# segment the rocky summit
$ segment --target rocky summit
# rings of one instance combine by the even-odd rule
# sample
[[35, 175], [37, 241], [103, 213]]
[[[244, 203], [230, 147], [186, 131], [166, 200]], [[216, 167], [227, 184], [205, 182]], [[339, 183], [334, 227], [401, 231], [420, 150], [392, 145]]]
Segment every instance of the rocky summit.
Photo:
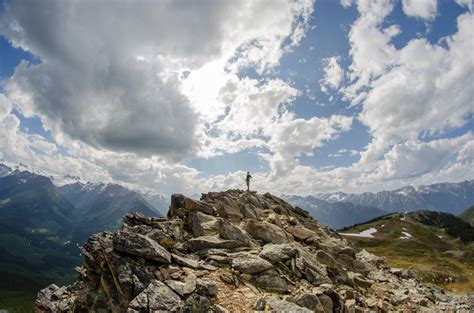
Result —
[[38, 312], [153, 312], [159, 311], [188, 312], [278, 311], [295, 312], [330, 312], [405, 311], [473, 310], [474, 306], [469, 300], [446, 293], [440, 289], [423, 285], [409, 271], [389, 268], [383, 260], [363, 250], [357, 250], [335, 232], [317, 222], [303, 209], [295, 207], [272, 195], [238, 190], [204, 193], [199, 201], [180, 195], [173, 195], [167, 218], [146, 217], [140, 214], [125, 215], [122, 229], [114, 233], [105, 232], [93, 235], [82, 247], [84, 264], [77, 268], [78, 280], [70, 286], [62, 287], [51, 285], [39, 292], [35, 305]]

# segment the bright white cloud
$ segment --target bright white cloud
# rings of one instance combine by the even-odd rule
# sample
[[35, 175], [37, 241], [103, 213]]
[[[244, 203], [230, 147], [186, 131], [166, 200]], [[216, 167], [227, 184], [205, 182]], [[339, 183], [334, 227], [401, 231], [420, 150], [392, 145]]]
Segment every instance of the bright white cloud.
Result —
[[469, 115], [474, 112], [473, 103], [474, 86], [471, 84], [474, 79], [474, 60], [470, 55], [472, 47], [472, 39], [474, 35], [474, 17], [470, 14], [466, 14], [459, 17], [458, 22], [459, 32], [447, 39], [447, 46], [433, 45], [422, 39], [416, 39], [411, 41], [402, 49], [398, 53], [397, 62], [393, 69], [372, 83], [370, 90], [363, 104], [363, 109], [360, 115], [360, 120], [369, 127], [372, 134], [378, 138], [383, 138], [384, 144], [388, 144], [405, 139], [414, 139], [421, 135], [432, 134], [460, 127], [466, 123]]
[[245, 79], [239, 79], [235, 76], [228, 80], [226, 84], [220, 91], [220, 100], [228, 105], [230, 111], [223, 119], [216, 124], [216, 128], [222, 132], [238, 138], [248, 136], [263, 135], [266, 129], [271, 125], [276, 122], [280, 115], [291, 102], [298, 93], [296, 89], [290, 86], [284, 81], [277, 79], [262, 83], [255, 79], [243, 78]]
[[352, 123], [352, 118], [344, 116], [335, 115], [330, 118], [326, 119], [315, 117], [308, 120], [300, 119], [291, 119], [285, 120], [271, 130], [271, 139], [268, 144], [269, 148], [274, 154], [270, 159], [271, 175], [270, 179], [280, 179], [296, 168], [299, 164], [296, 157], [304, 155], [313, 155], [313, 150], [318, 147], [322, 146], [325, 141], [333, 140], [337, 138], [340, 133], [350, 130]]
[[[471, 132], [454, 138], [442, 138], [447, 131], [464, 126], [473, 113], [474, 61], [472, 57], [473, 17], [469, 12], [458, 18], [458, 32], [434, 45], [422, 38], [412, 40], [399, 49], [391, 42], [403, 29], [387, 20], [394, 7], [394, 2], [387, 0], [340, 0], [344, 8], [356, 4], [359, 15], [349, 33], [351, 66], [344, 70], [337, 55], [324, 60], [324, 76], [320, 83], [321, 88], [338, 90], [354, 105], [359, 104], [358, 116], [344, 116], [345, 110], [331, 116], [298, 116], [292, 112], [301, 92], [291, 83], [277, 78], [275, 69], [284, 54], [294, 49], [305, 34], [313, 6], [312, 1], [204, 1], [195, 7], [183, 2], [145, 2], [137, 4], [119, 0], [111, 4], [52, 1], [48, 10], [36, 10], [37, 1], [9, 3], [0, 22], [0, 31], [16, 45], [40, 57], [40, 64], [21, 64], [5, 85], [7, 98], [0, 94], [0, 157], [8, 161], [26, 163], [55, 176], [70, 174], [92, 181], [114, 181], [133, 188], [147, 189], [165, 193], [182, 192], [190, 194], [242, 186], [245, 172], [238, 171], [225, 175], [206, 175], [176, 161], [189, 156], [210, 157], [252, 149], [269, 164], [270, 171], [253, 173], [253, 185], [261, 192], [310, 194], [319, 191], [361, 191], [398, 187], [404, 184], [424, 184], [436, 181], [455, 181], [473, 177], [473, 155], [474, 139]], [[354, 117], [363, 123], [372, 137], [366, 148], [358, 150], [338, 149], [331, 157], [354, 155], [353, 165], [337, 168], [330, 166], [316, 168], [300, 164], [300, 157], [317, 155], [317, 149], [351, 130]], [[12, 106], [26, 116], [39, 116], [46, 128], [52, 131], [55, 142], [22, 132], [18, 116], [11, 114]], [[436, 9], [415, 1], [403, 1], [403, 7], [413, 16], [428, 20], [436, 17]], [[239, 71], [248, 67], [263, 75], [259, 80], [239, 75]], [[457, 0], [458, 4], [470, 6], [467, 2]]]
[[393, 2], [388, 0], [362, 0], [357, 2], [357, 7], [360, 14], [357, 20], [353, 24], [349, 33], [350, 51], [352, 62], [349, 68], [349, 76], [352, 83], [346, 88], [344, 92], [347, 99], [351, 99], [353, 105], [358, 103], [363, 100], [364, 93], [359, 93], [360, 89], [364, 86], [369, 84], [372, 79], [378, 77], [388, 70], [395, 60], [397, 55], [396, 49], [391, 43], [391, 39], [400, 33], [399, 27], [395, 25], [383, 28], [382, 23], [386, 17], [393, 9]]
[[[200, 114], [209, 115], [202, 105], [191, 104], [183, 92], [182, 72], [195, 71], [214, 61], [221, 65], [237, 70], [243, 66], [254, 66], [263, 71], [276, 65], [283, 53], [299, 42], [304, 34], [313, 5], [313, 0], [279, 1], [204, 1], [198, 5], [191, 5], [187, 2], [142, 2], [116, 1], [112, 3], [73, 1], [69, 2], [53, 1], [46, 4], [38, 1], [7, 2], [1, 18], [0, 30], [14, 45], [29, 51], [42, 61], [38, 64], [21, 64], [6, 84], [7, 95], [25, 116], [39, 115], [47, 129], [51, 130], [57, 141], [75, 139], [97, 148], [120, 152], [131, 152], [145, 156], [158, 155], [175, 160], [194, 155], [199, 149], [202, 133]], [[189, 93], [192, 100], [203, 101], [206, 95]]]
[[403, 10], [406, 15], [416, 17], [427, 20], [432, 20], [436, 16], [437, 10], [437, 0], [402, 0], [402, 6]]
[[455, 0], [456, 3], [461, 6], [466, 7], [472, 12], [473, 7], [473, 3], [472, 0]]
[[344, 77], [344, 71], [339, 63], [340, 57], [335, 56], [328, 58], [323, 60], [324, 68], [324, 76], [320, 83], [321, 91], [325, 92], [327, 88], [330, 88], [336, 90], [339, 88]]

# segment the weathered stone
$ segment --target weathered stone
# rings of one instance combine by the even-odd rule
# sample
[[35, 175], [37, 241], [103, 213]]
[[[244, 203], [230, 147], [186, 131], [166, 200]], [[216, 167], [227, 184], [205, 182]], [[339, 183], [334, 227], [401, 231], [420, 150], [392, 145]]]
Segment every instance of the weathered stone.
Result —
[[230, 311], [226, 309], [222, 306], [218, 304], [215, 304], [213, 307], [213, 312], [218, 313], [229, 313]]
[[47, 312], [54, 312], [57, 307], [57, 303], [55, 303], [53, 297], [53, 293], [59, 289], [58, 285], [52, 284], [49, 286], [39, 291], [38, 294], [37, 298], [35, 302], [36, 307], [42, 311]]
[[170, 207], [168, 213], [168, 218], [178, 217], [185, 218], [190, 212], [195, 211], [203, 212], [203, 213], [211, 215], [214, 214], [214, 209], [206, 203], [199, 201], [197, 201], [179, 194], [173, 194], [171, 197], [171, 202]]
[[255, 284], [260, 288], [264, 290], [279, 293], [284, 293], [288, 290], [288, 285], [285, 279], [281, 278], [281, 276], [277, 272], [273, 270], [269, 270], [260, 274], [255, 280]]
[[381, 282], [386, 282], [390, 280], [386, 277], [386, 275], [379, 271], [373, 271], [369, 273], [368, 277], [373, 280]]
[[248, 234], [257, 240], [260, 240], [266, 243], [274, 243], [279, 244], [289, 242], [289, 240], [286, 234], [283, 229], [275, 225], [266, 222], [262, 222], [255, 220], [250, 219], [246, 223], [244, 228]]
[[348, 256], [353, 259], [357, 258], [356, 257], [356, 253], [353, 248], [349, 247], [339, 247], [338, 255], [344, 255]]
[[351, 313], [355, 313], [356, 309], [356, 300], [354, 299], [349, 299], [351, 300], [346, 300], [344, 304], [344, 312]]
[[206, 249], [233, 249], [244, 246], [246, 244], [240, 241], [230, 240], [223, 240], [216, 236], [203, 236], [199, 237], [193, 238], [183, 244], [184, 249], [191, 252]]
[[294, 236], [296, 240], [303, 241], [307, 239], [312, 236], [316, 235], [316, 233], [312, 231], [301, 225], [297, 225], [295, 226], [291, 226], [286, 229], [288, 232]]
[[351, 268], [350, 269], [354, 268], [354, 259], [349, 256], [350, 255], [343, 254], [339, 254], [336, 260], [338, 263], [347, 268]]
[[333, 312], [333, 302], [331, 298], [328, 295], [324, 294], [320, 294], [322, 295], [318, 295], [318, 299], [324, 310], [324, 312], [328, 313]]
[[143, 235], [135, 233], [119, 231], [113, 236], [113, 248], [118, 251], [139, 256], [147, 259], [163, 263], [171, 263], [171, 255], [168, 251], [153, 240]]
[[205, 313], [209, 312], [210, 306], [210, 301], [206, 297], [196, 294], [192, 294], [186, 299], [184, 307], [182, 312], [185, 313]]
[[300, 306], [296, 304], [291, 302], [283, 301], [273, 297], [268, 297], [270, 298], [265, 299], [265, 307], [266, 307], [273, 312], [305, 312], [303, 313], [310, 312], [314, 312], [309, 309]]
[[[357, 253], [338, 234], [274, 196], [236, 190], [204, 194], [201, 202], [181, 196], [174, 196], [170, 219], [161, 219], [132, 214], [124, 219], [123, 230], [114, 235], [104, 232], [93, 236], [82, 246], [85, 262], [79, 270], [79, 281], [70, 286], [60, 288], [54, 285], [40, 291], [36, 304], [36, 311], [53, 312], [147, 312], [169, 311], [186, 312], [226, 312], [226, 308], [232, 311], [250, 311], [254, 302], [255, 309], [271, 311], [362, 312], [369, 310], [378, 311], [471, 311], [474, 304], [463, 298], [444, 293], [440, 289], [425, 286], [398, 270], [389, 270], [384, 261], [365, 251]], [[211, 234], [205, 236], [191, 237], [191, 235]], [[265, 295], [256, 302], [259, 295]]]
[[344, 270], [339, 263], [338, 263], [328, 254], [324, 251], [319, 249], [316, 253], [316, 257], [318, 261], [327, 266], [327, 270], [329, 274], [329, 277], [336, 283], [341, 283], [350, 284], [350, 282], [349, 278], [347, 274]]
[[271, 263], [260, 257], [249, 253], [243, 253], [232, 259], [232, 267], [242, 273], [253, 274], [259, 273], [270, 269], [274, 266]]
[[391, 268], [389, 272], [399, 277], [407, 279], [415, 277], [414, 276], [414, 274], [410, 270], [397, 268]]
[[196, 292], [202, 296], [211, 297], [211, 298], [217, 296], [218, 291], [218, 287], [215, 283], [206, 281], [201, 279], [197, 280]]
[[159, 310], [166, 311], [177, 311], [183, 306], [183, 302], [177, 294], [162, 282], [158, 281], [154, 281], [149, 284], [147, 288], [138, 295], [130, 303], [128, 307], [130, 309], [137, 310], [141, 312], [144, 311], [150, 312]]
[[283, 262], [287, 260], [296, 255], [297, 249], [291, 244], [266, 244], [263, 248], [259, 255], [263, 258], [271, 262], [272, 263]]
[[198, 269], [201, 268], [200, 263], [201, 262], [192, 259], [183, 257], [175, 254], [171, 254], [172, 258], [173, 261], [177, 264], [183, 266], [189, 267], [194, 269]]
[[316, 312], [324, 312], [324, 309], [317, 296], [313, 294], [307, 293], [303, 293], [298, 295], [295, 299], [296, 303], [301, 306], [309, 309]]
[[217, 205], [217, 215], [221, 217], [229, 220], [230, 221], [239, 221], [243, 219], [243, 216], [240, 209], [238, 205], [231, 203], [231, 199], [226, 199], [225, 201], [221, 202]]
[[191, 228], [192, 233], [196, 237], [211, 235], [214, 235], [218, 233], [216, 225], [217, 220], [214, 216], [202, 213], [202, 212], [197, 211], [195, 212], [191, 212], [188, 216], [187, 221]]
[[158, 243], [163, 247], [166, 249], [169, 249], [173, 247], [176, 242], [175, 241], [169, 234], [164, 231], [160, 229], [152, 229], [151, 231], [145, 234], [145, 235]]
[[296, 259], [295, 265], [301, 272], [306, 274], [307, 278], [310, 278], [310, 276], [314, 276], [314, 280], [313, 284], [320, 284], [326, 282], [330, 283], [332, 281], [328, 277], [328, 273], [326, 269], [327, 265], [321, 264], [314, 253], [311, 253], [304, 249], [298, 247], [298, 253]]
[[243, 231], [228, 221], [222, 218], [218, 218], [218, 219], [216, 223], [216, 227], [217, 231], [221, 237], [225, 239], [239, 241], [245, 243], [246, 245], [250, 243], [251, 238]]
[[181, 296], [184, 296], [192, 293], [195, 291], [197, 283], [197, 278], [195, 274], [193, 273], [189, 273], [185, 279], [184, 282], [173, 280], [166, 280], [165, 283], [174, 291]]
[[353, 279], [354, 283], [361, 287], [366, 288], [370, 288], [372, 285], [372, 281], [365, 279], [359, 276], [355, 276]]

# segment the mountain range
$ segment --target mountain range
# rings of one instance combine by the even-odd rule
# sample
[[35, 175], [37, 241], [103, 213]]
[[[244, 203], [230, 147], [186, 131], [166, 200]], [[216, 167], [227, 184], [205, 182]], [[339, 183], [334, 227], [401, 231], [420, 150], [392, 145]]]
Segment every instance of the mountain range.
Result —
[[[50, 283], [67, 283], [74, 278], [73, 268], [80, 263], [80, 251], [78, 247], [93, 233], [107, 230], [112, 231], [120, 228], [123, 215], [132, 212], [140, 212], [148, 216], [161, 216], [165, 212], [164, 202], [158, 202], [164, 196], [149, 194], [143, 195], [116, 184], [97, 184], [77, 182], [61, 186], [55, 186], [51, 178], [25, 170], [21, 167], [14, 169], [4, 164], [0, 164], [0, 278], [0, 310], [4, 301], [27, 298], [31, 302], [40, 287]], [[157, 209], [144, 198], [148, 197], [156, 205], [162, 205]]]
[[420, 210], [440, 211], [450, 213], [457, 215], [470, 206], [474, 204], [474, 180], [455, 183], [442, 183], [419, 187], [408, 186], [392, 191], [381, 191], [376, 193], [368, 192], [357, 194], [350, 194], [342, 192], [326, 193], [321, 193], [306, 197], [291, 195], [284, 195], [283, 198], [292, 204], [299, 206], [309, 211], [312, 215], [323, 223], [336, 229], [353, 225], [384, 214], [396, 212], [412, 212]]
[[[7, 307], [14, 307], [19, 303], [27, 302], [32, 303], [38, 289], [50, 283], [65, 284], [71, 282], [74, 277], [73, 268], [81, 262], [79, 248], [90, 235], [97, 232], [118, 230], [121, 226], [123, 216], [136, 211], [148, 216], [167, 216], [170, 198], [160, 194], [132, 190], [117, 184], [80, 182], [80, 178], [69, 176], [64, 179], [70, 183], [58, 186], [53, 178], [35, 173], [23, 165], [12, 167], [0, 163], [0, 278], [0, 310], [11, 301], [19, 301]], [[310, 215], [324, 224], [337, 229], [366, 221], [393, 211], [412, 211], [420, 209], [426, 209], [451, 212], [456, 214], [474, 203], [474, 180], [453, 184], [445, 183], [428, 186], [412, 187], [408, 186], [397, 190], [374, 193], [348, 194], [340, 192], [303, 197], [299, 196], [283, 196], [287, 201], [308, 211]], [[467, 219], [472, 218], [472, 208], [461, 215]]]
[[140, 193], [128, 189], [118, 184], [97, 184], [76, 182], [76, 183], [64, 185], [57, 188], [57, 192], [71, 203], [74, 203], [74, 209], [71, 217], [77, 222], [87, 227], [76, 228], [74, 236], [78, 242], [81, 242], [93, 233], [103, 231], [112, 231], [119, 228], [121, 224], [123, 216], [128, 213], [136, 211], [140, 212], [148, 216], [155, 216], [163, 214], [146, 200]]

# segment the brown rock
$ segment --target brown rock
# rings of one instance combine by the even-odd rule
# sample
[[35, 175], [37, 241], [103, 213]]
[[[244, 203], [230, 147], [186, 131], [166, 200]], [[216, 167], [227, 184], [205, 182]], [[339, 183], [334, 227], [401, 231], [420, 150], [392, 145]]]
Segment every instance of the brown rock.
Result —
[[283, 229], [275, 225], [265, 222], [261, 222], [256, 220], [250, 219], [246, 223], [244, 228], [248, 234], [257, 240], [260, 240], [266, 243], [274, 243], [278, 244], [285, 243], [289, 241], [286, 234]]

